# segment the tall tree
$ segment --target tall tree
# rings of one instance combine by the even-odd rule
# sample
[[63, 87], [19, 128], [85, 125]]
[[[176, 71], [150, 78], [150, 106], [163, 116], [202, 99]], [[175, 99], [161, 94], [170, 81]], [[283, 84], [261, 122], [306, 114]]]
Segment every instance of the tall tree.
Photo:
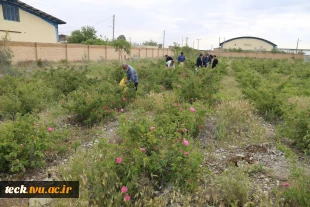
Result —
[[126, 40], [126, 37], [123, 35], [121, 35], [117, 37], [117, 40], [124, 39], [122, 40]]
[[121, 58], [122, 62], [124, 61], [123, 56], [124, 52], [127, 52], [125, 53], [130, 54], [131, 50], [131, 44], [127, 41], [124, 39], [113, 40], [113, 45], [116, 51], [120, 51]]
[[85, 26], [87, 27], [83, 27], [79, 30], [76, 30], [71, 33], [71, 37], [68, 38], [68, 42], [71, 43], [81, 43], [88, 40], [92, 40], [97, 39], [96, 32], [95, 28], [91, 26]]
[[176, 42], [173, 42], [173, 46], [172, 47], [173, 53], [176, 59], [177, 57], [180, 53], [182, 49], [180, 46], [181, 45]]
[[12, 61], [13, 56], [14, 58], [14, 54], [13, 52], [7, 44], [10, 40], [9, 38], [9, 34], [7, 31], [4, 37], [3, 36], [0, 42], [0, 73], [2, 70], [2, 72], [9, 67], [11, 67]]

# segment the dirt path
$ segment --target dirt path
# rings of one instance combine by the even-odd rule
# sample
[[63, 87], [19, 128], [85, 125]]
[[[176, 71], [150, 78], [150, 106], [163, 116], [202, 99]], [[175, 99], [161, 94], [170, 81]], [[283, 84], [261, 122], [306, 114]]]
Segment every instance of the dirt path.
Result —
[[[267, 195], [272, 193], [274, 187], [283, 185], [285, 181], [288, 182], [291, 174], [292, 160], [286, 158], [285, 153], [281, 152], [277, 147], [276, 136], [276, 127], [265, 121], [260, 117], [254, 113], [255, 110], [248, 100], [244, 99], [239, 85], [234, 76], [233, 72], [229, 65], [228, 70], [228, 74], [222, 81], [223, 88], [220, 92], [219, 96], [221, 100], [219, 105], [215, 109], [213, 116], [207, 118], [206, 123], [202, 132], [198, 137], [205, 152], [205, 163], [214, 174], [218, 175], [227, 170], [230, 165], [244, 168], [249, 174], [250, 181], [255, 187], [254, 191], [260, 190]], [[309, 158], [298, 158], [298, 156], [293, 160], [301, 167], [305, 168], [306, 172], [310, 175]]]

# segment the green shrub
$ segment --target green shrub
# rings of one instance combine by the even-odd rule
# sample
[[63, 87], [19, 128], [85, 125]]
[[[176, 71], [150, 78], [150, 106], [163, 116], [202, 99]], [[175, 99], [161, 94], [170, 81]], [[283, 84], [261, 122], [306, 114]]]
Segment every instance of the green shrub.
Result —
[[26, 168], [41, 167], [45, 163], [44, 159], [50, 150], [54, 150], [60, 147], [54, 144], [66, 138], [66, 133], [59, 131], [53, 131], [49, 132], [47, 126], [38, 125], [38, 118], [31, 115], [26, 115], [24, 116], [18, 116], [14, 122], [8, 122], [0, 125], [1, 136], [0, 145], [0, 171], [3, 172], [9, 171], [14, 173], [22, 171], [25, 172]]
[[2, 86], [0, 90], [0, 119], [4, 119], [8, 118], [13, 120], [17, 112], [18, 113], [25, 114], [28, 113], [39, 112], [44, 109], [47, 105], [53, 101], [55, 96], [55, 92], [52, 87], [47, 85], [47, 83], [39, 79], [15, 77], [6, 76], [0, 80], [0, 86]]
[[285, 121], [283, 125], [281, 126], [281, 130], [282, 134], [293, 140], [298, 147], [305, 150], [306, 154], [310, 152], [310, 110], [309, 97], [296, 97], [298, 98], [293, 98], [289, 100], [288, 104], [286, 104], [282, 106], [284, 113], [283, 117]]
[[125, 94], [122, 87], [117, 85], [113, 85], [112, 83], [105, 82], [97, 85], [84, 86], [73, 92], [68, 95], [67, 99], [68, 101], [64, 103], [64, 107], [68, 109], [70, 113], [75, 114], [75, 121], [89, 125], [89, 126], [98, 123], [108, 117], [113, 117], [118, 111], [126, 106], [135, 97], [135, 93], [133, 87], [128, 88]]
[[37, 59], [37, 66], [41, 68], [43, 67], [43, 60], [42, 62], [41, 57], [38, 61]]
[[76, 90], [80, 85], [87, 84], [92, 84], [92, 82], [88, 82], [87, 73], [90, 71], [86, 69], [79, 70], [72, 68], [69, 69], [67, 68], [64, 69], [60, 67], [57, 70], [53, 69], [41, 71], [38, 71], [34, 76], [35, 79], [41, 79], [47, 83], [50, 87], [56, 89], [58, 92], [59, 90], [58, 95], [67, 95], [72, 91]]
[[310, 181], [310, 177], [306, 174], [304, 170], [294, 167], [292, 171], [292, 173], [290, 177], [290, 182], [287, 184], [290, 186], [284, 186], [282, 189], [283, 194], [284, 198], [285, 199], [284, 204], [288, 206], [302, 206], [309, 207], [310, 205], [310, 196], [309, 191]]
[[12, 94], [7, 94], [5, 95], [1, 95], [0, 98], [0, 118], [1, 120], [5, 119], [9, 119], [13, 120], [14, 119], [16, 114], [21, 111], [22, 104], [18, 97], [16, 95]]
[[[188, 110], [190, 105], [186, 104], [187, 110], [178, 109], [179, 116], [173, 116], [173, 109], [168, 106], [165, 114], [161, 113], [153, 120], [146, 116], [141, 111], [133, 117], [123, 116], [119, 119], [120, 126], [119, 131], [122, 141], [120, 145], [110, 145], [106, 143], [101, 143], [99, 147], [99, 153], [105, 156], [101, 161], [98, 154], [98, 158], [94, 160], [95, 163], [88, 177], [90, 194], [93, 203], [101, 206], [107, 206], [112, 202], [121, 205], [123, 201], [123, 196], [120, 191], [122, 186], [126, 186], [129, 190], [128, 192], [134, 201], [143, 198], [143, 195], [139, 193], [141, 189], [141, 179], [150, 184], [155, 191], [169, 186], [173, 186], [182, 190], [182, 192], [189, 192], [197, 188], [200, 176], [201, 170], [202, 155], [191, 136], [199, 126], [195, 126], [200, 123], [205, 112], [202, 105], [197, 103], [195, 106], [195, 113]], [[122, 158], [122, 163], [118, 164], [115, 158]], [[188, 146], [183, 145], [184, 140], [188, 141]], [[187, 127], [187, 131], [183, 130]]]

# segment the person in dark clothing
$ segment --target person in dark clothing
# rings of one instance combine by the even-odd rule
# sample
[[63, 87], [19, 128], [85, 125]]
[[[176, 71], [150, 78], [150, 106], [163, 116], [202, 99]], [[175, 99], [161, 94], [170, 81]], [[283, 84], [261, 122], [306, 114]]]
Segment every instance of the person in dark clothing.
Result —
[[171, 56], [165, 55], [166, 59], [166, 62], [170, 61], [168, 60], [173, 60], [173, 58]]
[[166, 66], [169, 67], [174, 66], [174, 61], [172, 57], [167, 55], [165, 55], [166, 59]]
[[133, 82], [134, 84], [134, 86], [137, 92], [138, 83], [139, 83], [138, 75], [133, 67], [127, 64], [122, 64], [122, 68], [126, 71], [127, 77], [127, 79], [126, 84], [130, 82]]
[[186, 59], [182, 51], [181, 54], [178, 58], [178, 64], [182, 66], [183, 66]]
[[211, 66], [212, 61], [213, 57], [210, 53], [209, 58], [209, 65]]
[[209, 66], [209, 54], [207, 54], [204, 58], [204, 66], [207, 67]]
[[217, 60], [216, 56], [214, 56], [214, 59], [212, 63], [212, 69], [215, 68], [218, 63], [218, 58]]
[[199, 54], [201, 55], [197, 58], [196, 65], [196, 66], [200, 68], [201, 67], [203, 66], [203, 54]]

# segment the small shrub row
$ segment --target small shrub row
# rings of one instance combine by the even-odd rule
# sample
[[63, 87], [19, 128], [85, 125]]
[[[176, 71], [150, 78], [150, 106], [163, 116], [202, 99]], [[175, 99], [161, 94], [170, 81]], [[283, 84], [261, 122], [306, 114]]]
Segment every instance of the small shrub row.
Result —
[[4, 172], [9, 171], [14, 173], [22, 171], [25, 172], [26, 168], [42, 167], [45, 163], [45, 158], [51, 152], [60, 150], [59, 143], [67, 139], [67, 133], [65, 130], [61, 131], [56, 131], [51, 127], [38, 124], [39, 120], [37, 117], [28, 114], [24, 116], [17, 115], [16, 121], [9, 121], [0, 125], [1, 136], [0, 147], [0, 172]]

